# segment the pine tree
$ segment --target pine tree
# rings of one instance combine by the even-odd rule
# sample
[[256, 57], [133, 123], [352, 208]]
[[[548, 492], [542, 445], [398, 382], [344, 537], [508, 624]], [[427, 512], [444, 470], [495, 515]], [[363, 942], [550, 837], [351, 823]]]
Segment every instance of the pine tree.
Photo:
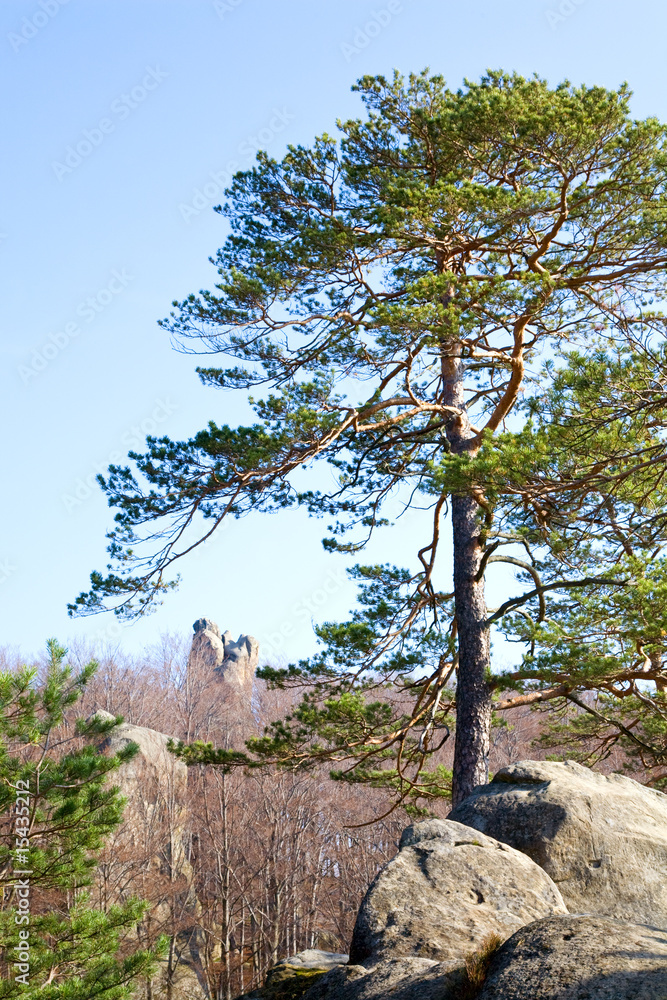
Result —
[[97, 855], [107, 835], [121, 822], [123, 803], [117, 788], [109, 784], [110, 776], [136, 753], [137, 746], [129, 746], [111, 758], [98, 753], [95, 743], [116, 725], [116, 721], [78, 720], [73, 732], [65, 725], [67, 712], [73, 707], [97, 667], [91, 662], [77, 675], [63, 662], [67, 651], [50, 639], [48, 670], [43, 684], [38, 684], [35, 667], [0, 674], [0, 815], [5, 817], [0, 853], [0, 883], [3, 891], [0, 913], [0, 998], [38, 997], [42, 1000], [123, 1000], [130, 997], [133, 980], [150, 972], [156, 955], [138, 949], [131, 935], [145, 913], [145, 905], [133, 898], [104, 912], [92, 907], [87, 889], [93, 880]]
[[[223, 211], [232, 231], [213, 260], [219, 276], [215, 291], [188, 296], [162, 325], [177, 337], [232, 357], [231, 368], [198, 368], [203, 384], [244, 393], [266, 385], [266, 398], [255, 400], [256, 424], [235, 428], [214, 423], [185, 442], [149, 438], [147, 454], [130, 453], [137, 470], [112, 466], [100, 483], [118, 512], [110, 540], [110, 573], [92, 573], [90, 590], [70, 605], [72, 613], [91, 613], [112, 605], [120, 617], [143, 613], [172, 585], [172, 564], [212, 534], [224, 518], [302, 504], [311, 514], [332, 518], [327, 548], [354, 553], [396, 514], [396, 498], [410, 508], [430, 507], [428, 531], [408, 573], [390, 566], [360, 568], [363, 607], [378, 596], [378, 612], [365, 611], [343, 630], [328, 627], [334, 658], [309, 664], [310, 675], [330, 680], [360, 724], [354, 741], [393, 755], [416, 745], [415, 763], [446, 721], [441, 704], [454, 674], [456, 721], [453, 790], [455, 803], [487, 779], [492, 700], [491, 628], [547, 592], [611, 582], [559, 562], [555, 576], [530, 587], [499, 612], [488, 613], [484, 576], [495, 561], [516, 562], [517, 536], [504, 528], [505, 513], [497, 495], [485, 495], [482, 471], [509, 421], [520, 420], [517, 405], [541, 360], [565, 344], [587, 346], [596, 329], [602, 337], [662, 330], [663, 317], [646, 302], [664, 291], [667, 250], [665, 127], [654, 119], [632, 121], [627, 86], [611, 91], [494, 72], [454, 92], [426, 72], [408, 78], [365, 77], [357, 84], [368, 116], [340, 124], [341, 142], [325, 134], [310, 147], [291, 147], [280, 163], [261, 153], [255, 169], [236, 175]], [[357, 705], [354, 684], [364, 669], [399, 684], [414, 697], [403, 717], [387, 719], [384, 708]], [[302, 490], [293, 474], [317, 460], [328, 462], [339, 475], [334, 489]], [[453, 541], [452, 591], [440, 582], [443, 519], [450, 513]], [[335, 674], [355, 653], [357, 661], [346, 678]], [[331, 702], [333, 743], [340, 721]], [[192, 534], [199, 514], [205, 520], [201, 536]]]
[[630, 336], [606, 351], [599, 345], [587, 355], [571, 351], [555, 372], [549, 391], [527, 403], [531, 418], [520, 437], [526, 467], [519, 472], [508, 454], [496, 464], [504, 466], [505, 483], [520, 482], [522, 497], [540, 512], [530, 531], [524, 509], [514, 511], [514, 526], [537, 551], [532, 565], [534, 574], [552, 574], [554, 563], [575, 562], [590, 573], [613, 573], [623, 585], [577, 588], [553, 596], [537, 616], [508, 617], [506, 628], [527, 647], [520, 670], [502, 673], [495, 683], [522, 691], [507, 698], [504, 705], [547, 704], [553, 709], [540, 744], [588, 763], [606, 758], [617, 748], [624, 750], [626, 768], [643, 770], [652, 784], [662, 787], [667, 780], [667, 475], [665, 431], [667, 427], [667, 343], [656, 336], [643, 343]]

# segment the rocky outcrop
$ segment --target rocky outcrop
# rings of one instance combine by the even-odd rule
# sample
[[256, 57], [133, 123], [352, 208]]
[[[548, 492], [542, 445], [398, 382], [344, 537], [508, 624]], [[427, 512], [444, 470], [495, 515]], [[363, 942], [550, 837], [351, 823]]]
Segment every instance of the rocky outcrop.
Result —
[[458, 823], [445, 820], [432, 820], [409, 827], [404, 834], [398, 855], [384, 867], [371, 885], [361, 905], [352, 937], [350, 963], [372, 965], [383, 959], [413, 956], [438, 961], [459, 961], [493, 933], [504, 940], [525, 924], [544, 916], [567, 912], [559, 891], [547, 874], [524, 854]]
[[[136, 743], [140, 750], [132, 759], [113, 774], [113, 779], [127, 799], [120, 831], [124, 840], [131, 843], [140, 838], [144, 846], [144, 831], [148, 828], [156, 831], [155, 865], [159, 865], [161, 859], [168, 862], [173, 872], [183, 871], [186, 865], [181, 833], [185, 819], [187, 783], [187, 766], [167, 750], [169, 737], [161, 732], [123, 722], [114, 728], [100, 743], [99, 750], [110, 755], [117, 753], [131, 743]], [[96, 717], [108, 721], [115, 717], [109, 713], [101, 710], [95, 713]]]
[[[177, 798], [180, 802], [184, 801], [187, 784], [187, 766], [168, 751], [167, 744], [170, 737], [158, 731], [124, 722], [114, 728], [111, 732], [99, 745], [99, 749], [109, 754], [114, 754], [125, 748], [130, 743], [136, 743], [140, 749], [137, 755], [114, 775], [114, 779], [125, 793], [135, 798], [146, 792], [148, 787], [161, 786], [164, 795]], [[106, 711], [98, 710], [94, 716], [109, 722], [115, 717]]]
[[157, 967], [151, 985], [152, 1000], [210, 1000], [210, 994], [201, 983], [206, 981], [203, 976], [199, 978], [191, 966], [180, 962], [171, 978], [167, 973], [167, 961], [163, 959], [157, 961]]
[[219, 670], [224, 660], [224, 642], [217, 624], [210, 619], [203, 617], [194, 622], [193, 627], [194, 634], [188, 663], [197, 662], [214, 670]]
[[[667, 932], [664, 928], [665, 842], [667, 835], [666, 797], [623, 777], [600, 775], [578, 765], [528, 761], [503, 769], [491, 785], [479, 787], [447, 820], [431, 819], [404, 830], [398, 853], [378, 874], [362, 902], [353, 935], [349, 964], [318, 973], [311, 982], [286, 977], [290, 961], [268, 974], [274, 993], [257, 992], [257, 998], [301, 997], [305, 1000], [488, 1000], [667, 1000]], [[551, 871], [578, 910], [569, 914]], [[615, 911], [617, 917], [592, 912], [597, 906]]]
[[230, 632], [225, 630], [222, 637], [224, 642], [224, 659], [217, 672], [223, 681], [243, 687], [251, 687], [258, 663], [259, 644], [253, 637], [241, 634], [235, 642]]
[[[181, 960], [171, 984], [167, 986], [166, 963], [159, 961], [154, 982], [154, 1000], [170, 997], [180, 1000], [205, 1000], [205, 978], [197, 949], [197, 931], [188, 925], [187, 918], [197, 910], [192, 867], [185, 851], [185, 828], [187, 817], [188, 768], [185, 764], [168, 751], [167, 746], [170, 737], [158, 731], [123, 722], [114, 728], [99, 744], [99, 751], [111, 755], [134, 743], [140, 748], [133, 758], [111, 774], [111, 780], [127, 799], [122, 822], [107, 841], [113, 857], [120, 858], [125, 866], [132, 865], [153, 876], [153, 887], [162, 884], [162, 900], [151, 908], [153, 918], [166, 924], [170, 919], [170, 905], [176, 905], [181, 926], [178, 936]], [[110, 713], [100, 710], [94, 716], [106, 721], [115, 719]]]
[[263, 986], [237, 999], [240, 1000], [294, 1000], [303, 996], [316, 983], [331, 970], [346, 964], [349, 956], [344, 954], [326, 952], [318, 949], [307, 949], [276, 964], [269, 972]]
[[546, 918], [524, 927], [509, 939], [493, 958], [477, 1000], [667, 1000], [667, 932], [654, 928], [597, 916], [577, 915]]
[[196, 665], [203, 665], [213, 671], [218, 679], [240, 690], [247, 690], [251, 688], [258, 662], [259, 643], [253, 637], [241, 634], [235, 642], [229, 630], [221, 634], [217, 624], [208, 618], [200, 618], [193, 625], [194, 636], [187, 666]]
[[370, 969], [354, 965], [336, 969], [322, 976], [303, 996], [304, 1000], [463, 1000], [557, 1000], [667, 1000], [667, 933], [656, 928], [588, 915], [558, 915], [532, 922], [515, 933], [492, 956], [480, 983], [476, 983], [471, 958], [438, 963], [421, 958], [386, 959]]
[[460, 1000], [462, 986], [464, 982], [464, 972], [460, 962], [445, 962], [439, 963], [423, 958], [405, 958], [384, 960], [371, 970], [361, 966], [352, 965], [334, 970], [323, 976], [304, 996], [304, 1000], [403, 1000]]
[[348, 954], [327, 952], [321, 949], [307, 949], [279, 962], [275, 968], [288, 967], [299, 969], [310, 969], [327, 970], [344, 965], [348, 964], [349, 958]]
[[452, 818], [525, 853], [552, 877], [571, 912], [588, 912], [667, 928], [667, 795], [645, 787], [624, 776], [599, 774], [574, 762], [523, 761], [500, 770], [489, 785], [480, 786], [450, 814]]

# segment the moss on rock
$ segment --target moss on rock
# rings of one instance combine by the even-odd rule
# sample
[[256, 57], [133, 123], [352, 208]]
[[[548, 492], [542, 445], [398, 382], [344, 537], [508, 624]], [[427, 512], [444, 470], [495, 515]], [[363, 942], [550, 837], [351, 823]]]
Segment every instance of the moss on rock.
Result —
[[329, 970], [327, 969], [305, 968], [284, 963], [277, 966], [268, 972], [265, 985], [245, 995], [237, 1000], [299, 1000], [313, 984]]

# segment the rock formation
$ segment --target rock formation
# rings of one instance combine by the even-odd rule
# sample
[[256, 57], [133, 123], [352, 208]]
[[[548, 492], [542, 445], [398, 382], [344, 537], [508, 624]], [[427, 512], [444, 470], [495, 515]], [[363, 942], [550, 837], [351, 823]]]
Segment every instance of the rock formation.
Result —
[[479, 1000], [585, 1000], [667, 1000], [667, 931], [603, 917], [579, 915], [548, 918], [531, 924], [517, 932], [493, 957]]
[[196, 620], [193, 626], [194, 636], [187, 666], [197, 664], [209, 667], [219, 679], [240, 690], [247, 690], [251, 688], [258, 662], [259, 643], [253, 637], [241, 634], [236, 642], [229, 631], [221, 633], [216, 623], [206, 617]]
[[[167, 841], [160, 845], [153, 862], [158, 866], [166, 860], [174, 872], [182, 872], [186, 866], [181, 833], [185, 818], [187, 783], [187, 766], [167, 750], [168, 736], [155, 730], [122, 722], [99, 745], [99, 750], [112, 756], [132, 742], [138, 744], [139, 750], [135, 757], [113, 774], [113, 782], [118, 785], [127, 802], [123, 816], [122, 835], [130, 843], [146, 829], [162, 827]], [[99, 709], [95, 717], [110, 721], [115, 717], [109, 713]]]
[[224, 661], [224, 642], [217, 624], [210, 619], [203, 617], [194, 622], [193, 627], [194, 634], [189, 657], [189, 663], [196, 661], [214, 670], [219, 669]]
[[[138, 744], [139, 752], [110, 777], [127, 799], [122, 822], [108, 842], [114, 855], [125, 860], [126, 864], [134, 862], [153, 875], [155, 884], [161, 878], [171, 889], [162, 902], [152, 908], [153, 920], [170, 922], [169, 900], [178, 907], [181, 924], [177, 940], [182, 956], [171, 994], [175, 1000], [205, 1000], [206, 994], [202, 987], [205, 977], [197, 949], [197, 935], [193, 927], [188, 926], [188, 914], [194, 913], [197, 908], [192, 867], [186, 855], [184, 834], [187, 817], [188, 768], [167, 750], [169, 735], [125, 722], [115, 728], [99, 743], [99, 750], [110, 755], [117, 753], [131, 743]], [[158, 962], [154, 997], [160, 997], [159, 984], [166, 982], [166, 961]], [[99, 709], [94, 715], [109, 722], [116, 717], [105, 711]]]
[[[574, 763], [524, 761], [500, 770], [491, 784], [478, 787], [446, 820], [432, 819], [411, 825], [403, 833], [397, 855], [380, 871], [360, 904], [349, 956], [311, 950], [281, 961], [269, 972], [265, 985], [245, 997], [250, 1000], [473, 1000], [667, 1000], [667, 796], [619, 775], [603, 776]], [[157, 871], [166, 860], [192, 883], [179, 832], [186, 800], [187, 768], [167, 751], [165, 734], [124, 723], [103, 740], [99, 749], [113, 753], [133, 740], [140, 752], [112, 778], [129, 798], [121, 836], [132, 838], [134, 828], [142, 830], [147, 815], [168, 836], [148, 867]], [[191, 656], [246, 693], [257, 661], [257, 642], [245, 636], [235, 643], [207, 618], [197, 621]], [[197, 951], [190, 946], [175, 999], [194, 1000], [205, 979]]]
[[[151, 786], [159, 787], [165, 798], [175, 798], [180, 804], [184, 802], [187, 785], [187, 766], [167, 750], [169, 736], [158, 731], [124, 722], [114, 728], [111, 732], [99, 745], [99, 749], [109, 754], [115, 754], [132, 742], [138, 745], [139, 751], [135, 757], [114, 774], [114, 781], [120, 786], [123, 793], [130, 796], [131, 800], [143, 796]], [[94, 716], [109, 722], [115, 717], [106, 711], [98, 710]]]
[[361, 905], [352, 937], [350, 962], [356, 964], [374, 964], [383, 959], [414, 956], [439, 961], [456, 961], [479, 946], [492, 933], [504, 940], [525, 924], [541, 917], [567, 912], [559, 891], [547, 874], [524, 854], [458, 823], [441, 819], [416, 824], [404, 832], [398, 855], [387, 864], [371, 885]]
[[502, 768], [488, 785], [479, 787], [451, 813], [450, 818], [480, 831], [527, 854], [550, 875], [559, 888], [570, 912], [588, 912], [667, 928], [667, 796], [620, 775], [602, 775], [573, 762], [526, 761]]
[[289, 966], [296, 969], [307, 969], [328, 970], [339, 966], [348, 964], [349, 958], [348, 954], [329, 952], [314, 948], [305, 950], [287, 959], [283, 960], [277, 964], [276, 968]]
[[304, 1000], [390, 1000], [460, 1000], [464, 983], [464, 972], [460, 962], [436, 962], [422, 958], [405, 958], [383, 960], [370, 970], [362, 966], [350, 965], [338, 968], [321, 977], [305, 994]]
[[299, 997], [329, 971], [347, 965], [349, 955], [329, 952], [318, 949], [307, 949], [276, 964], [269, 972], [263, 986], [243, 996], [237, 1000], [289, 1000], [293, 997]]
[[[406, 828], [397, 855], [379, 873], [362, 902], [354, 932], [349, 965], [326, 972], [307, 990], [294, 981], [289, 996], [313, 1000], [520, 1000], [667, 1000], [667, 935], [663, 891], [667, 883], [667, 797], [624, 777], [599, 775], [574, 763], [560, 764], [527, 761], [502, 769], [491, 785], [481, 786], [453, 812], [451, 820], [429, 820]], [[580, 912], [567, 913], [559, 889], [572, 908]]]

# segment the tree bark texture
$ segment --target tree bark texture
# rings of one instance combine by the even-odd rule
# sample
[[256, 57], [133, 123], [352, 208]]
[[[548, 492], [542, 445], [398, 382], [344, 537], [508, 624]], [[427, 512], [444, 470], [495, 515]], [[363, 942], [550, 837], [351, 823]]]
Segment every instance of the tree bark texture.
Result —
[[451, 501], [454, 548], [454, 583], [459, 652], [456, 697], [456, 726], [452, 797], [454, 807], [472, 792], [473, 788], [488, 781], [488, 766], [491, 713], [491, 691], [486, 678], [490, 666], [490, 630], [485, 626], [486, 610], [483, 579], [476, 580], [483, 552], [483, 546], [480, 541], [479, 506], [471, 496], [454, 496]]
[[[478, 579], [484, 547], [481, 531], [481, 509], [472, 495], [455, 495], [451, 499], [453, 542], [453, 574], [459, 655], [456, 696], [456, 726], [452, 797], [453, 807], [469, 795], [475, 786], [487, 783], [491, 712], [491, 692], [486, 678], [490, 667], [490, 634], [485, 622], [487, 617], [483, 578]], [[466, 410], [464, 388], [464, 364], [462, 360], [460, 344], [451, 341], [443, 350], [442, 365], [445, 404], [458, 408], [460, 414], [450, 421], [447, 434], [452, 454], [462, 454], [470, 450], [473, 434]]]

